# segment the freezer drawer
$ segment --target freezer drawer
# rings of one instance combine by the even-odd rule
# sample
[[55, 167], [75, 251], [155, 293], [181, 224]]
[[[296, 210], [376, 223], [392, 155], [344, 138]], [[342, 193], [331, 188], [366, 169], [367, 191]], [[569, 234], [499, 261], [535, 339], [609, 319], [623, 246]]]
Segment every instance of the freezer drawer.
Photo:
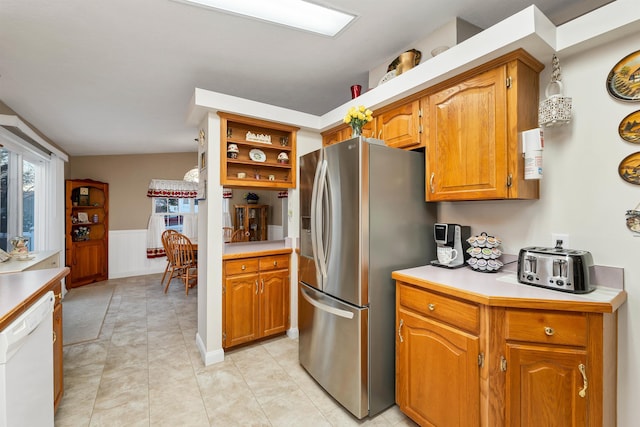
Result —
[[300, 282], [299, 287], [299, 359], [301, 364], [319, 384], [348, 410], [358, 418], [362, 418], [368, 415], [368, 360], [367, 355], [368, 341], [368, 308], [349, 305], [314, 289]]

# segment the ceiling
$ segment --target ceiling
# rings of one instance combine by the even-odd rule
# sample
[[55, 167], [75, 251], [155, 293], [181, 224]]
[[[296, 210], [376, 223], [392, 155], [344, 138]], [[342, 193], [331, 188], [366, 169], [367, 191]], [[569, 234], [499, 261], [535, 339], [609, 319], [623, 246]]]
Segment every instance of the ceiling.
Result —
[[196, 151], [197, 130], [186, 124], [187, 110], [196, 87], [321, 116], [351, 99], [349, 88], [353, 83], [368, 87], [368, 71], [384, 63], [457, 16], [481, 28], [486, 28], [533, 4], [558, 25], [609, 2], [605, 0], [451, 0], [444, 2], [417, 0], [313, 0], [318, 3], [357, 15], [357, 19], [334, 39], [168, 0], [0, 0], [0, 100], [33, 125], [71, 156], [184, 152]]

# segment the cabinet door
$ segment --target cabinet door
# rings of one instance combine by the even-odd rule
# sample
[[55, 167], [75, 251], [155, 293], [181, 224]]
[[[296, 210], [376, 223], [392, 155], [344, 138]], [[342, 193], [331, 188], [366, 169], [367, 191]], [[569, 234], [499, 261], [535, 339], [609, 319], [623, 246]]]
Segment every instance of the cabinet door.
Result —
[[[335, 144], [352, 138], [352, 131], [351, 127], [347, 126], [340, 126], [339, 128], [323, 133], [323, 147]], [[369, 138], [376, 138], [376, 132], [375, 119], [363, 126], [362, 132], [362, 136]]]
[[338, 129], [332, 130], [322, 135], [323, 139], [323, 146], [327, 146], [335, 144], [345, 140], [349, 138], [351, 134], [350, 128], [345, 128], [343, 127]]
[[279, 270], [271, 272], [261, 273], [260, 278], [261, 292], [260, 315], [261, 326], [260, 329], [263, 337], [287, 331], [289, 323], [289, 294], [290, 290], [289, 283], [289, 270]]
[[247, 205], [247, 229], [249, 232], [249, 241], [258, 241], [267, 240], [267, 206], [261, 205], [253, 207], [255, 206]]
[[[585, 387], [586, 369], [586, 352], [582, 350], [566, 348], [507, 344], [506, 411], [506, 426], [535, 427], [541, 426], [556, 427], [579, 427], [587, 425], [587, 400], [591, 390], [586, 389], [584, 397], [580, 396], [580, 392]], [[585, 369], [585, 377], [580, 372], [581, 364]]]
[[102, 240], [90, 240], [86, 241], [73, 243], [73, 254], [70, 263], [71, 271], [69, 277], [70, 287], [80, 286], [80, 285], [106, 279], [107, 275], [106, 266], [106, 253], [105, 242]]
[[386, 145], [398, 148], [413, 149], [425, 146], [422, 135], [420, 100], [416, 100], [380, 114], [376, 119], [377, 138], [384, 140]]
[[224, 305], [225, 310], [223, 347], [225, 348], [244, 343], [259, 338], [259, 330], [258, 332], [259, 320], [258, 316], [259, 310], [258, 302], [259, 300], [259, 274], [251, 274], [226, 277], [225, 282]]
[[505, 198], [507, 194], [507, 121], [506, 96], [506, 72], [504, 66], [486, 72], [429, 96], [429, 140], [427, 152], [426, 191], [426, 201], [467, 200]]
[[396, 358], [396, 400], [402, 411], [419, 424], [423, 426], [455, 426], [466, 427], [479, 426], [480, 418], [480, 379], [478, 362], [479, 348], [479, 338], [437, 322], [431, 321], [401, 309], [397, 314]]
[[53, 330], [54, 334], [53, 345], [53, 361], [54, 391], [53, 395], [54, 399], [54, 408], [56, 411], [63, 395], [63, 351], [62, 308], [62, 304], [58, 301], [55, 306], [53, 313]]

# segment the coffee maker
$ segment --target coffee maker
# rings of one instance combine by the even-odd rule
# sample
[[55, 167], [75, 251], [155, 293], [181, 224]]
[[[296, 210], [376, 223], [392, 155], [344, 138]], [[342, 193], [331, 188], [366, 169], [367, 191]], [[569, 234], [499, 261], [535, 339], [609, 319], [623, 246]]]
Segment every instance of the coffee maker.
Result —
[[467, 240], [470, 236], [470, 227], [457, 224], [434, 223], [434, 237], [437, 247], [436, 252], [447, 251], [449, 247], [454, 250], [456, 255], [449, 263], [442, 263], [437, 259], [431, 262], [432, 265], [447, 268], [458, 268], [466, 265], [466, 261], [471, 256], [466, 252], [470, 246]]

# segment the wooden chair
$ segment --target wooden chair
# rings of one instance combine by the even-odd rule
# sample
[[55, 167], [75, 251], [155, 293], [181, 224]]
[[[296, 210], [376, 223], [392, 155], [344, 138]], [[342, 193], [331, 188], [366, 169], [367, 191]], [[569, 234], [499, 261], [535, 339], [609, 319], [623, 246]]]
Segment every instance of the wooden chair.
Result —
[[197, 285], [197, 260], [192, 243], [188, 237], [180, 233], [172, 233], [167, 235], [167, 242], [171, 256], [172, 261], [171, 270], [168, 281], [164, 290], [166, 294], [172, 279], [178, 277], [182, 280], [185, 286], [185, 292], [187, 296], [190, 288]]
[[225, 243], [233, 242], [237, 242], [248, 241], [249, 234], [244, 232], [245, 231], [239, 229], [234, 231], [232, 227], [223, 227], [223, 238]]
[[231, 242], [234, 231], [235, 230], [231, 227], [223, 227], [223, 241], [226, 243]]
[[167, 263], [161, 282], [161, 287], [171, 266], [172, 265], [171, 252], [168, 247], [167, 242], [167, 238], [169, 234], [177, 233], [177, 231], [172, 229], [167, 229], [162, 233], [161, 238], [162, 243], [164, 248], [167, 259]]

